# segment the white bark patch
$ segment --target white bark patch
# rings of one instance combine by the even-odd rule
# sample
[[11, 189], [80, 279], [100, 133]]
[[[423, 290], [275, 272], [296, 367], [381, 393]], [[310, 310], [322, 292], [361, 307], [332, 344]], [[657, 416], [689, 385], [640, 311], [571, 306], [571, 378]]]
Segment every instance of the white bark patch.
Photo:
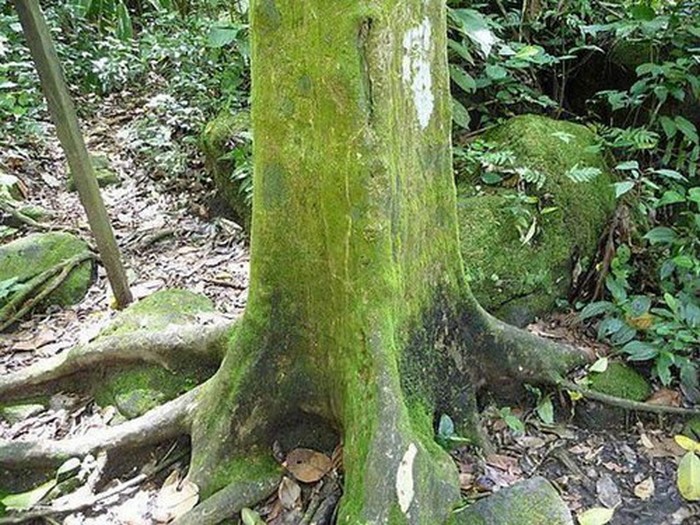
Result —
[[397, 470], [396, 485], [396, 489], [398, 501], [401, 511], [406, 514], [414, 498], [414, 488], [413, 467], [414, 461], [418, 451], [415, 445], [411, 443], [404, 455]]
[[404, 82], [411, 90], [419, 124], [423, 130], [428, 126], [434, 107], [434, 96], [432, 90], [432, 80], [430, 62], [430, 53], [432, 28], [427, 16], [421, 24], [408, 30], [405, 34], [403, 40], [404, 55], [402, 65], [402, 78]]

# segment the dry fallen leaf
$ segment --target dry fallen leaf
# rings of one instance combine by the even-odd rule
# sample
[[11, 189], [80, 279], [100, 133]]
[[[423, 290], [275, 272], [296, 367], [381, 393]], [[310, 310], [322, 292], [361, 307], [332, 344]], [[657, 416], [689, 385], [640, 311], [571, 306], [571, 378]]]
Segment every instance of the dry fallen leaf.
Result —
[[174, 470], [165, 480], [158, 495], [155, 508], [153, 512], [153, 516], [156, 521], [162, 523], [166, 523], [178, 518], [190, 510], [198, 503], [199, 497], [199, 489], [197, 485], [186, 479], [181, 480], [179, 471]]
[[301, 505], [301, 488], [296, 482], [287, 477], [284, 476], [278, 488], [278, 497], [283, 507], [290, 510]]
[[475, 476], [469, 473], [459, 473], [459, 479], [460, 489], [464, 491], [468, 491], [472, 489], [474, 484]]
[[518, 466], [518, 462], [517, 458], [512, 457], [498, 454], [489, 454], [486, 458], [486, 463], [489, 465], [499, 469], [503, 471], [509, 471], [513, 470]]
[[299, 481], [306, 483], [312, 483], [317, 481], [327, 474], [332, 469], [332, 462], [330, 458], [324, 454], [310, 449], [298, 448], [291, 451], [287, 456], [283, 466]]
[[652, 477], [647, 478], [638, 484], [634, 488], [634, 493], [639, 499], [643, 500], [647, 500], [654, 495], [655, 487], [654, 482]]
[[646, 403], [650, 404], [666, 406], [679, 407], [681, 404], [681, 395], [679, 391], [663, 388], [654, 392], [646, 401]]

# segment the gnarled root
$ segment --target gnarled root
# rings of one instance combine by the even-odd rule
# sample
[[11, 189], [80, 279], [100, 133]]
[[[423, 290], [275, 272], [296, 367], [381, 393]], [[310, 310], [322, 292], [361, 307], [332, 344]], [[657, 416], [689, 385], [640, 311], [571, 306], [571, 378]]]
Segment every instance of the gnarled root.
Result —
[[0, 441], [0, 466], [10, 468], [24, 468], [30, 466], [54, 466], [72, 457], [81, 457], [99, 450], [111, 451], [136, 448], [159, 443], [166, 440], [189, 432], [192, 416], [198, 405], [198, 397], [204, 385], [200, 385], [187, 393], [152, 410], [140, 417], [112, 427], [80, 437], [56, 441], [47, 440], [35, 441]]
[[242, 480], [232, 483], [220, 490], [174, 522], [173, 525], [215, 525], [240, 512], [245, 507], [252, 506], [266, 498], [276, 490], [281, 480], [281, 473], [272, 471], [269, 474], [259, 479]]
[[471, 298], [466, 309], [471, 320], [467, 329], [467, 336], [473, 343], [474, 352], [478, 357], [477, 361], [486, 382], [494, 385], [518, 382], [555, 384], [559, 378], [578, 366], [583, 365], [594, 357], [581, 350], [568, 345], [548, 340], [502, 322], [486, 312]]
[[169, 369], [175, 368], [180, 359], [198, 359], [205, 362], [218, 363], [222, 359], [226, 341], [232, 326], [229, 322], [205, 326], [178, 326], [157, 332], [143, 331], [101, 337], [89, 344], [75, 347], [69, 351], [52, 358], [41, 361], [17, 372], [0, 377], [0, 396], [5, 399], [82, 371], [109, 364], [147, 362], [161, 365]]

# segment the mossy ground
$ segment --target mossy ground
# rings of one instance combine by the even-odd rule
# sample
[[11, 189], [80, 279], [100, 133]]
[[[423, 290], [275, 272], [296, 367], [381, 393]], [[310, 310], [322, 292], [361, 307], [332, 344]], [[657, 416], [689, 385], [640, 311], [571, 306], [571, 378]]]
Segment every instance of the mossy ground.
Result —
[[[17, 278], [17, 282], [31, 285], [33, 280], [43, 272], [82, 253], [88, 253], [88, 246], [84, 241], [68, 233], [57, 232], [32, 234], [0, 247], [0, 282]], [[53, 304], [64, 306], [75, 304], [81, 301], [92, 281], [93, 265], [92, 261], [85, 261], [73, 270], [64, 282], [43, 303], [47, 305]], [[0, 299], [0, 307], [4, 304]]]
[[[141, 365], [114, 370], [108, 370], [106, 376], [94, 388], [95, 399], [100, 406], [114, 405], [124, 417], [133, 418], [143, 414], [152, 408], [172, 399], [196, 386], [208, 378], [214, 372], [209, 366], [202, 366], [197, 357], [193, 356], [192, 360], [180, 359], [175, 367], [169, 370], [159, 365]], [[163, 330], [169, 327], [184, 326], [195, 323], [198, 315], [215, 312], [213, 304], [208, 298], [186, 290], [172, 289], [158, 292], [134, 304], [121, 313], [102, 332], [100, 336]]]
[[603, 373], [592, 373], [590, 379], [590, 388], [595, 391], [613, 396], [636, 401], [642, 401], [648, 398], [651, 393], [651, 387], [645, 378], [640, 374], [626, 365], [621, 363], [611, 363]]
[[[462, 255], [467, 264], [473, 292], [483, 306], [508, 322], [521, 325], [550, 310], [558, 298], [566, 295], [570, 287], [573, 259], [593, 256], [601, 233], [614, 208], [611, 174], [598, 148], [595, 135], [584, 126], [534, 115], [524, 115], [513, 118], [488, 133], [484, 139], [514, 153], [518, 166], [534, 169], [547, 175], [542, 188], [529, 187], [526, 192], [539, 198], [541, 206], [556, 207], [555, 211], [544, 215], [539, 213], [537, 205], [529, 205], [528, 210], [537, 218], [540, 231], [529, 243], [523, 244], [517, 229], [513, 198], [515, 190], [501, 187], [484, 189], [477, 195], [474, 187], [479, 183], [477, 174], [462, 174], [458, 179], [458, 209]], [[566, 172], [575, 166], [599, 168], [603, 172], [591, 182], [574, 182], [566, 176]]]

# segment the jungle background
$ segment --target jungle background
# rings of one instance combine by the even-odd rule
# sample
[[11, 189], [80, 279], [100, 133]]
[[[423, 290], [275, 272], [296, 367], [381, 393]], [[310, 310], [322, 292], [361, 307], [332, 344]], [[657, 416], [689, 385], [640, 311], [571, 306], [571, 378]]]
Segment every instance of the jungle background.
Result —
[[[664, 407], [692, 407], [700, 404], [697, 366], [700, 347], [700, 136], [700, 5], [697, 1], [498, 0], [487, 3], [448, 1], [450, 75], [452, 81], [454, 162], [462, 245], [474, 294], [484, 307], [506, 321], [589, 350], [594, 364], [576, 374], [575, 383], [597, 392]], [[212, 305], [232, 319], [241, 313], [246, 300], [248, 254], [246, 245], [252, 194], [247, 3], [206, 0], [71, 0], [64, 2], [42, 2], [124, 258], [134, 297], [153, 302], [192, 302], [194, 315], [206, 318]], [[484, 422], [497, 449], [474, 460], [446, 415], [436, 425], [436, 439], [453, 451], [466, 503], [537, 473], [553, 481], [581, 523], [700, 523], [700, 444], [700, 420], [630, 411], [583, 399], [573, 391], [533, 388], [525, 392], [493, 392], [480, 399]], [[13, 371], [93, 339], [117, 316], [103, 269], [85, 260], [37, 302], [43, 286], [28, 283], [77, 253], [90, 252], [90, 235], [40, 89], [39, 81], [11, 2], [0, 0], [0, 242], [0, 374]], [[132, 460], [106, 470], [98, 458], [61, 469], [52, 480], [0, 488], [2, 510], [44, 512], [39, 520], [69, 523], [156, 523], [175, 518], [189, 500], [168, 488], [182, 466], [163, 448], [138, 465]], [[105, 393], [103, 400], [56, 395], [37, 403], [1, 406], [0, 433], [4, 439], [53, 438], [84, 434], [143, 412], [153, 400], [144, 388], [141, 397]], [[317, 479], [290, 478], [270, 499], [241, 518], [246, 523], [299, 523], [319, 494], [324, 475]], [[51, 513], [48, 502], [72, 494], [75, 502], [93, 502], [72, 512]], [[139, 475], [139, 481], [95, 502], [90, 498]], [[31, 307], [17, 316], [22, 301]]]

